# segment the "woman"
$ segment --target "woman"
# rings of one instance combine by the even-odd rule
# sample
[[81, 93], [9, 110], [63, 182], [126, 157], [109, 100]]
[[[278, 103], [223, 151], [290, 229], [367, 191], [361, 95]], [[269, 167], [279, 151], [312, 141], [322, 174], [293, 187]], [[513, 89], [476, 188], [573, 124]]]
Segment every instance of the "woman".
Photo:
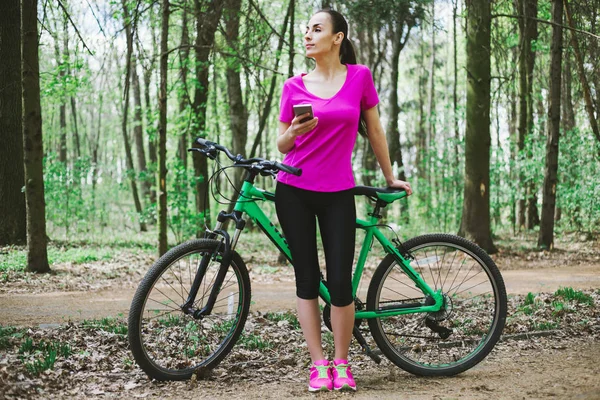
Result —
[[[303, 169], [301, 177], [279, 172], [276, 193], [276, 208], [278, 217], [291, 251], [296, 277], [298, 318], [312, 359], [309, 391], [357, 389], [347, 360], [353, 329], [355, 308], [351, 292], [351, 274], [354, 255], [356, 214], [353, 194], [349, 191], [355, 186], [352, 170], [352, 153], [361, 119], [366, 126], [366, 133], [388, 185], [411, 193], [410, 184], [394, 178], [385, 136], [376, 106], [380, 102], [368, 67], [357, 65], [353, 47], [348, 38], [348, 26], [343, 16], [336, 11], [325, 9], [314, 14], [310, 20], [304, 39], [306, 55], [317, 62], [313, 71], [290, 78], [284, 84], [280, 107], [278, 150], [286, 155], [283, 163]], [[321, 340], [321, 320], [318, 304], [319, 270], [316, 239], [316, 219], [318, 219], [325, 254], [328, 286], [331, 296], [331, 323], [334, 337], [335, 353], [332, 365], [324, 358]], [[312, 104], [314, 118], [305, 122], [311, 113], [294, 116], [293, 105]]]

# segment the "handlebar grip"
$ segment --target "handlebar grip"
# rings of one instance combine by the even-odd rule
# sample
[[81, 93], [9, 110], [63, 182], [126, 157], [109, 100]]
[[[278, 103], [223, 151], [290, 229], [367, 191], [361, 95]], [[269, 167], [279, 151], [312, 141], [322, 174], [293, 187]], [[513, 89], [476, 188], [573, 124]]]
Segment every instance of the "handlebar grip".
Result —
[[199, 136], [196, 140], [196, 143], [202, 146], [208, 147], [210, 146], [214, 146], [217, 144], [200, 137]]
[[290, 166], [277, 162], [275, 162], [275, 166], [279, 169], [283, 171], [297, 176], [301, 176], [302, 174], [302, 169]]

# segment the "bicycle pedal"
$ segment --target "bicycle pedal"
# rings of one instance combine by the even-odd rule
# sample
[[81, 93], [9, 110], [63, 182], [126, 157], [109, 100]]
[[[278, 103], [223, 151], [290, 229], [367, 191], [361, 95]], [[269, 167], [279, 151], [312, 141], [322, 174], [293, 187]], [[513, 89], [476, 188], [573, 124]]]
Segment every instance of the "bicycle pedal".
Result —
[[369, 349], [366, 353], [376, 364], [380, 364], [382, 360], [381, 359], [378, 355]]
[[370, 346], [367, 343], [364, 337], [360, 331], [357, 326], [354, 326], [353, 333], [354, 336], [367, 356], [369, 356], [372, 360], [376, 362], [376, 364], [380, 364], [381, 363], [381, 359], [375, 352], [371, 350]]

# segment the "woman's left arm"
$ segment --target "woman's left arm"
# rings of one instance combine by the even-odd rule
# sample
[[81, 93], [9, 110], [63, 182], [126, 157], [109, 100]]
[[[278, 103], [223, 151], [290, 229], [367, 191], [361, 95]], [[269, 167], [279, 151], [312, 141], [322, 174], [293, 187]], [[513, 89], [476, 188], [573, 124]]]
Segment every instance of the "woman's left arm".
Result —
[[409, 195], [413, 193], [409, 183], [395, 178], [393, 174], [386, 137], [379, 116], [376, 106], [362, 112], [366, 123], [368, 139], [373, 150], [389, 187], [404, 189]]

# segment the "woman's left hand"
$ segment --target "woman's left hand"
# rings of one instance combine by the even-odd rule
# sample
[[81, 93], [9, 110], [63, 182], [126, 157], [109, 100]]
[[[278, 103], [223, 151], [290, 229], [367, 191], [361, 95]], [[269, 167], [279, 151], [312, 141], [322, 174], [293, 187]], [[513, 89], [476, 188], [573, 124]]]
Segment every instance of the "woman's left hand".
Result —
[[412, 194], [412, 189], [409, 183], [401, 180], [395, 179], [390, 183], [388, 184], [390, 188], [391, 187], [394, 188], [403, 189], [407, 192], [408, 196]]

